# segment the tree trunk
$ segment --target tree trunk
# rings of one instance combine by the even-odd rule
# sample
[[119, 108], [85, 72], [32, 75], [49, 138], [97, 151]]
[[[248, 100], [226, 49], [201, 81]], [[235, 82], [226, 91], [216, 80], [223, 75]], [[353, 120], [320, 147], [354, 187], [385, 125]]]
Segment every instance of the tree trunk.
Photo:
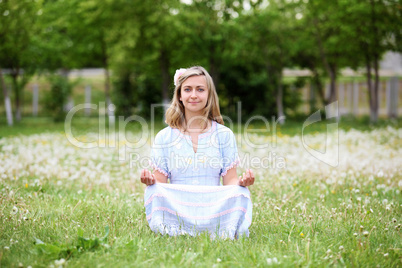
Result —
[[330, 90], [329, 95], [327, 100], [327, 104], [331, 103], [336, 101], [337, 97], [336, 96], [336, 78], [337, 80], [336, 68], [335, 64], [331, 64], [329, 65], [330, 83]]
[[170, 80], [169, 71], [169, 65], [170, 65], [168, 56], [165, 50], [163, 48], [160, 52], [160, 67], [162, 78], [162, 94], [163, 104], [167, 104], [169, 102], [169, 98], [168, 96]]
[[11, 103], [10, 98], [8, 94], [8, 91], [5, 84], [2, 71], [2, 69], [0, 66], [0, 84], [3, 90], [4, 99], [6, 112], [7, 120], [8, 125], [11, 126], [13, 125], [13, 118], [11, 108]]
[[[378, 70], [379, 68], [378, 64], [379, 60], [379, 56], [377, 51], [373, 51], [373, 59], [372, 63], [374, 68], [374, 85], [372, 84], [371, 73], [371, 68], [366, 71], [370, 72], [370, 82], [371, 87], [369, 88], [370, 102], [370, 122], [375, 124], [378, 120], [379, 98], [378, 92], [379, 90], [379, 74]], [[370, 2], [371, 10], [371, 29], [374, 36], [374, 42], [375, 46], [378, 46], [380, 42], [378, 36], [378, 32], [376, 18], [377, 15], [375, 11], [375, 1], [371, 0]]]
[[282, 76], [279, 74], [277, 78], [277, 87], [276, 98], [276, 102], [278, 117], [278, 121], [281, 125], [285, 123], [284, 117], [283, 98], [283, 91], [282, 80]]
[[[107, 48], [103, 33], [101, 35], [101, 40], [100, 40], [102, 52], [102, 62], [104, 70], [105, 78], [105, 97], [106, 107], [107, 107], [111, 104], [110, 91], [110, 76], [108, 60]], [[110, 111], [108, 108], [107, 110], [110, 112]]]
[[13, 89], [15, 92], [15, 103], [16, 107], [15, 116], [16, 121], [20, 121], [21, 119], [21, 94], [20, 89], [18, 85], [18, 70], [12, 70], [12, 75], [11, 73]]
[[314, 23], [316, 30], [316, 37], [320, 55], [324, 67], [330, 77], [330, 93], [328, 99], [324, 99], [324, 105], [326, 105], [336, 100], [336, 90], [335, 92], [336, 86], [336, 78], [337, 80], [336, 73], [336, 65], [334, 64], [330, 64], [325, 53], [320, 34], [320, 29], [317, 20], [315, 18]]
[[209, 61], [209, 72], [214, 81], [215, 87], [218, 87], [219, 81], [219, 72], [216, 61], [215, 52], [215, 46], [211, 46], [210, 48]]
[[[317, 92], [319, 97], [324, 105], [328, 105], [327, 104], [324, 93], [324, 89], [321, 81], [320, 76], [316, 68], [314, 67], [311, 68], [313, 75], [312, 82], [314, 86], [314, 88]], [[314, 106], [314, 111], [311, 112], [315, 112], [315, 108]]]

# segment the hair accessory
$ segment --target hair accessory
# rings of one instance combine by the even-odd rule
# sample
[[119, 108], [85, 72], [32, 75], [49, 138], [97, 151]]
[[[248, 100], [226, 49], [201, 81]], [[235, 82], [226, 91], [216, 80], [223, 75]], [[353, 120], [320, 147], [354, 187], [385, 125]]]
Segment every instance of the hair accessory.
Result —
[[181, 69], [177, 69], [174, 76], [174, 85], [177, 86], [178, 82], [179, 79], [182, 74], [186, 71], [188, 70], [184, 68], [179, 68]]

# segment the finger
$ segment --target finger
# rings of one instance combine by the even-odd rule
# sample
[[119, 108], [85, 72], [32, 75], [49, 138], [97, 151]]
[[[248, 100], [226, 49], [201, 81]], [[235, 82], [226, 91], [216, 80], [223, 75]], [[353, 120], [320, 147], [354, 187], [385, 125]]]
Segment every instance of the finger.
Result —
[[152, 182], [151, 180], [152, 184], [155, 184], [156, 181], [155, 176], [156, 175], [152, 174]]
[[242, 185], [243, 182], [242, 181], [242, 176], [239, 176], [238, 183], [241, 187]]
[[144, 183], [145, 183], [145, 174], [144, 176], [145, 172], [144, 168], [141, 172], [141, 176], [140, 179], [141, 177], [141, 182]]
[[246, 172], [246, 176], [247, 180], [250, 180], [251, 176], [250, 174], [250, 170], [247, 170]]
[[148, 179], [147, 177], [148, 181], [148, 185], [152, 185], [152, 175], [150, 171], [148, 169], [148, 177], [147, 175]]

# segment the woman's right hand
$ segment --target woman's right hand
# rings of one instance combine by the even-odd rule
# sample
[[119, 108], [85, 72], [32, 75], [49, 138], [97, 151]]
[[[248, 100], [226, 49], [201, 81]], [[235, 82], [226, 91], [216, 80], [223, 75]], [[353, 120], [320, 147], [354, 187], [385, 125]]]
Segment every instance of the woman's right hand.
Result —
[[147, 169], [143, 169], [141, 172], [141, 182], [147, 185], [147, 186], [155, 184], [156, 180], [154, 174], [153, 174], [148, 170]]

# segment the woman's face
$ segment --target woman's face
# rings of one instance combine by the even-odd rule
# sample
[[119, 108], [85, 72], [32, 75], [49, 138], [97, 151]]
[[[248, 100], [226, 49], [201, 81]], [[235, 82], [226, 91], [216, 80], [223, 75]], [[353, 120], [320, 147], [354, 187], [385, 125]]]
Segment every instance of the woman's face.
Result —
[[198, 76], [192, 76], [188, 78], [182, 83], [181, 88], [181, 95], [180, 99], [184, 105], [186, 114], [197, 115], [201, 114], [202, 111], [205, 107], [207, 103], [209, 92], [207, 85], [205, 75], [200, 75]]

